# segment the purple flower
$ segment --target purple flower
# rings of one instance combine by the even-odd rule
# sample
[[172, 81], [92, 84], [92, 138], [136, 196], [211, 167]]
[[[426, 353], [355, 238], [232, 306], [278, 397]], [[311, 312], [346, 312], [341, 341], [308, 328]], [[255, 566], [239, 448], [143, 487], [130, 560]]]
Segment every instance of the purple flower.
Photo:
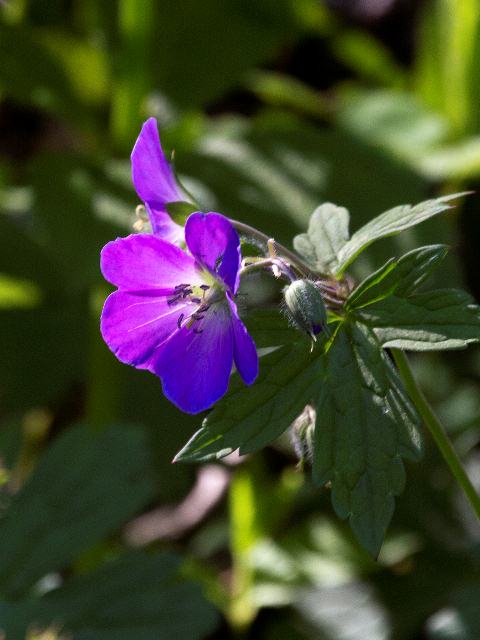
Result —
[[101, 266], [104, 277], [119, 288], [107, 298], [101, 317], [101, 332], [108, 346], [122, 362], [153, 372], [161, 378], [165, 396], [187, 413], [197, 413], [210, 407], [226, 393], [233, 362], [246, 384], [252, 384], [258, 374], [258, 360], [255, 345], [238, 315], [234, 297], [238, 290], [241, 255], [238, 235], [228, 219], [217, 213], [193, 213], [186, 221], [185, 238], [190, 254], [154, 235], [136, 234], [110, 242], [102, 249]]
[[135, 144], [131, 155], [132, 171], [132, 178], [137, 194], [144, 203], [147, 211], [154, 234], [174, 244], [181, 244], [184, 240], [184, 229], [173, 221], [167, 211], [167, 205], [173, 202], [185, 200], [178, 186], [172, 169], [166, 158], [161, 146], [156, 120], [152, 117], [145, 122]]

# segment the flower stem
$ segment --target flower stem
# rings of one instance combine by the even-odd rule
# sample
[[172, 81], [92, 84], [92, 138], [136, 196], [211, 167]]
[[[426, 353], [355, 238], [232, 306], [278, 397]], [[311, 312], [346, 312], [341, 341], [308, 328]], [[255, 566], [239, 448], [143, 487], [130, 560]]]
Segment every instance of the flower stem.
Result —
[[[275, 241], [275, 245], [279, 255], [287, 258], [291, 265], [295, 267], [300, 273], [306, 277], [314, 279], [325, 277], [325, 274], [318, 273], [314, 271], [302, 260], [294, 253], [282, 245]], [[271, 238], [267, 235], [253, 227], [244, 223], [231, 219], [230, 221], [236, 230], [242, 234], [253, 238], [267, 247]]]
[[464, 492], [473, 509], [480, 521], [480, 496], [475, 489], [464, 469], [456, 452], [442, 424], [433, 411], [416, 381], [411, 370], [410, 365], [406, 356], [401, 350], [396, 349], [392, 349], [392, 354], [408, 392], [418, 411], [429, 430], [449, 468]]

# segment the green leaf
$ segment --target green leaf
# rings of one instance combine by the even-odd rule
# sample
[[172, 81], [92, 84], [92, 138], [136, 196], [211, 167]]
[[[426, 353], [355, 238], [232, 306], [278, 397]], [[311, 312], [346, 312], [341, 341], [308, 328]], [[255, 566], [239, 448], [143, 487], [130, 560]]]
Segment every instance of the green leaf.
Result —
[[294, 247], [296, 251], [310, 262], [315, 269], [324, 273], [334, 273], [340, 268], [339, 256], [342, 249], [347, 242], [349, 237], [348, 229], [350, 216], [346, 209], [330, 203], [325, 203], [317, 208], [313, 213], [310, 219], [307, 233], [297, 235], [294, 239]]
[[339, 276], [353, 260], [373, 242], [379, 239], [397, 234], [430, 218], [442, 212], [451, 208], [450, 201], [461, 196], [466, 193], [457, 193], [420, 203], [414, 206], [408, 205], [402, 205], [387, 211], [369, 222], [356, 232], [352, 236], [339, 252], [338, 260], [339, 266], [336, 272]]
[[202, 461], [214, 458], [220, 458], [237, 449], [243, 454], [258, 450], [272, 441], [285, 431], [316, 393], [320, 372], [323, 367], [322, 359], [318, 357], [322, 352], [322, 345], [318, 345], [314, 352], [310, 352], [310, 342], [305, 338], [299, 342], [286, 345], [260, 359], [260, 375], [252, 387], [246, 387], [237, 374], [232, 379], [230, 392], [205, 419], [202, 427], [176, 456], [175, 461]]
[[359, 325], [348, 325], [339, 331], [332, 347], [325, 357], [314, 438], [313, 469], [315, 481], [322, 486], [331, 480], [333, 506], [340, 517], [347, 518], [358, 540], [373, 556], [377, 556], [394, 509], [394, 497], [403, 490], [405, 472], [401, 458], [417, 459], [421, 452], [420, 421], [389, 358], [382, 350], [372, 331]]
[[371, 274], [350, 294], [345, 306], [345, 310], [357, 309], [376, 302], [394, 294], [401, 296], [407, 296], [418, 288], [447, 255], [449, 249], [444, 245], [433, 245], [419, 248], [407, 253], [399, 259], [393, 258], [375, 272]]
[[150, 500], [155, 489], [149, 465], [149, 455], [144, 433], [139, 429], [116, 427], [97, 435], [85, 427], [76, 427], [61, 435], [48, 450], [25, 487], [14, 499], [0, 522], [0, 592], [10, 598], [18, 598], [47, 573], [62, 569], [78, 554], [121, 525]]
[[465, 348], [468, 344], [480, 341], [480, 309], [471, 296], [463, 291], [454, 289], [443, 289], [402, 298], [395, 296], [390, 297], [356, 312], [357, 319], [375, 330], [376, 335], [383, 347], [397, 348], [416, 351], [455, 349]]
[[297, 341], [302, 337], [298, 330], [289, 325], [285, 317], [276, 309], [257, 309], [247, 312], [246, 315], [242, 315], [242, 319], [254, 341], [257, 347], [261, 348], [268, 347], [280, 346]]
[[199, 640], [210, 634], [218, 624], [218, 615], [213, 606], [206, 601], [202, 595], [198, 584], [184, 579], [179, 575], [180, 559], [170, 554], [153, 555], [142, 552], [132, 552], [118, 559], [107, 563], [89, 574], [77, 576], [69, 580], [61, 587], [40, 598], [36, 606], [30, 614], [31, 622], [45, 628], [56, 622], [66, 634], [73, 634], [74, 640], [158, 640], [175, 638], [179, 640]]

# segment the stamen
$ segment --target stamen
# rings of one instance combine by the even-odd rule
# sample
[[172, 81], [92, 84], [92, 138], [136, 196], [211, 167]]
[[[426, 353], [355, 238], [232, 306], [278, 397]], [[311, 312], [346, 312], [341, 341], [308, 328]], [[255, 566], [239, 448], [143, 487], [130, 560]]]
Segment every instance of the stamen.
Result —
[[182, 291], [182, 295], [184, 299], [185, 298], [193, 293], [193, 290], [190, 288], [186, 288]]
[[182, 312], [178, 318], [177, 323], [178, 330], [182, 328], [182, 322], [184, 318], [184, 314]]
[[191, 299], [190, 297], [191, 302], [198, 304], [199, 304], [203, 301], [201, 299], [196, 297], [192, 297]]
[[207, 291], [210, 287], [209, 285], [203, 284], [199, 286], [199, 288], [205, 291]]
[[222, 254], [216, 258], [214, 268], [215, 271], [219, 271], [218, 270], [222, 263], [224, 255]]
[[182, 296], [183, 295], [179, 294], [175, 296], [174, 296], [167, 301], [167, 304], [170, 306], [174, 306]]

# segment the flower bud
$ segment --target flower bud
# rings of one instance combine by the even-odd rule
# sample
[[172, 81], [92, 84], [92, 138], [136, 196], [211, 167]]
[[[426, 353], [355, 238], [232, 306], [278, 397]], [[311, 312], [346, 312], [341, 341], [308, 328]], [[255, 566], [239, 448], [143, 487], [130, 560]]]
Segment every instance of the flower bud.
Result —
[[287, 314], [291, 321], [300, 329], [306, 332], [315, 340], [315, 336], [326, 329], [327, 323], [327, 311], [321, 294], [313, 282], [308, 280], [296, 280], [284, 289], [284, 297]]
[[308, 404], [297, 418], [293, 422], [290, 430], [292, 445], [302, 467], [307, 462], [311, 463], [313, 456], [313, 438], [316, 420], [316, 412], [314, 408]]

